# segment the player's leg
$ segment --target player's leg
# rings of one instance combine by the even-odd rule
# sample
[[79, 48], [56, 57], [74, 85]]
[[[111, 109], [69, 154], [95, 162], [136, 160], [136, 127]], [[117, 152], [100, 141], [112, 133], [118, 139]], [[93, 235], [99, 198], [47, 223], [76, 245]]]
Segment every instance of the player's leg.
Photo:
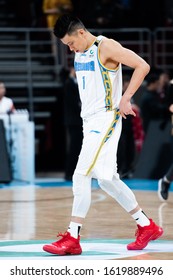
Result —
[[124, 182], [120, 180], [118, 175], [114, 176], [112, 181], [100, 180], [99, 181], [100, 187], [117, 201], [132, 217], [136, 222], [138, 227], [138, 229], [135, 242], [133, 242], [127, 246], [128, 250], [140, 250], [146, 247], [149, 241], [154, 240], [160, 237], [163, 233], [163, 229], [155, 224], [152, 219], [149, 219], [137, 203], [136, 198], [134, 194], [131, 190]]
[[68, 228], [67, 232], [66, 233], [57, 235], [61, 237], [61, 239], [48, 245], [44, 245], [43, 248], [44, 251], [54, 254], [62, 255], [71, 254], [80, 254], [82, 253], [82, 249], [80, 245], [80, 232], [84, 218], [85, 218], [89, 209], [91, 201], [91, 178], [87, 176], [82, 175], [75, 172], [73, 176], [73, 192], [74, 196], [72, 210], [72, 214], [71, 221]]
[[159, 180], [158, 183], [158, 195], [160, 200], [162, 201], [166, 201], [168, 199], [170, 186], [171, 186], [171, 182], [173, 181], [173, 164], [172, 164], [167, 172], [164, 177]]

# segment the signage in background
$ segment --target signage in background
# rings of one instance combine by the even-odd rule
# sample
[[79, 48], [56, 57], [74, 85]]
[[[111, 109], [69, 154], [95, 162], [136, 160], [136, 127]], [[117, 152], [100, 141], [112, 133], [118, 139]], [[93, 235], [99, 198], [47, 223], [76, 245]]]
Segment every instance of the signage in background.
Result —
[[19, 110], [15, 112], [17, 113], [12, 114], [0, 115], [0, 118], [3, 119], [6, 133], [6, 137], [8, 150], [10, 159], [12, 172], [12, 176], [13, 180], [18, 180], [25, 181], [30, 183], [34, 183], [35, 175], [35, 149], [34, 138], [35, 140], [34, 133], [34, 123], [29, 120], [29, 116], [27, 110]]

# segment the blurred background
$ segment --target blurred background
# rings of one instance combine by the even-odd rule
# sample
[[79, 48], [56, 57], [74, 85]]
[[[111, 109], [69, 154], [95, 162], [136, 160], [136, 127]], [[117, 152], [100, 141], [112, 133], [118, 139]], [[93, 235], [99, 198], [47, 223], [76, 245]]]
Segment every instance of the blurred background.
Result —
[[[124, 123], [118, 151], [118, 168], [122, 178], [142, 178], [157, 179], [162, 176], [172, 160], [172, 137], [171, 130], [172, 126], [171, 115], [168, 111], [167, 100], [173, 94], [171, 84], [173, 76], [173, 0], [118, 0], [81, 1], [73, 0], [24, 0], [0, 0], [0, 82], [5, 84], [7, 97], [12, 99], [16, 110], [15, 115], [9, 114], [0, 117], [5, 122], [5, 132], [1, 128], [1, 134], [5, 133], [7, 141], [7, 155], [2, 155], [4, 148], [0, 147], [1, 165], [0, 182], [10, 181], [15, 178], [33, 181], [34, 177], [51, 173], [62, 176], [67, 180], [71, 179], [81, 145], [81, 134], [82, 126], [80, 116], [80, 106], [73, 67], [73, 55], [68, 49], [55, 39], [51, 32], [55, 21], [60, 14], [69, 11], [77, 15], [91, 32], [96, 35], [101, 34], [119, 41], [122, 45], [134, 51], [146, 60], [151, 65], [151, 70], [143, 84], [134, 97], [133, 104], [137, 114], [136, 118], [129, 117]], [[132, 70], [123, 66], [123, 91], [128, 84]], [[147, 97], [150, 91], [155, 93], [154, 101]], [[17, 170], [21, 169], [21, 174], [17, 174], [16, 170], [19, 163], [23, 163]], [[147, 105], [152, 101], [152, 109]], [[74, 99], [72, 96], [73, 92], [77, 92]], [[25, 124], [22, 126], [17, 124], [21, 122]]]

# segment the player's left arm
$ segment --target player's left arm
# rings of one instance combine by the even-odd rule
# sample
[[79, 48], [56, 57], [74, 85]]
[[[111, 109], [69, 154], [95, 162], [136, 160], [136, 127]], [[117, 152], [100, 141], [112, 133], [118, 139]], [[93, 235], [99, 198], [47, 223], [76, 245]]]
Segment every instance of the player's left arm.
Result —
[[100, 57], [103, 62], [104, 65], [115, 65], [115, 68], [120, 63], [125, 65], [133, 69], [134, 69], [130, 82], [122, 98], [119, 106], [121, 115], [125, 118], [127, 117], [124, 115], [130, 114], [135, 115], [135, 114], [132, 109], [130, 101], [132, 97], [141, 85], [145, 77], [148, 73], [150, 69], [150, 67], [148, 63], [134, 52], [128, 49], [123, 47], [120, 43], [111, 39], [104, 39], [100, 47]]

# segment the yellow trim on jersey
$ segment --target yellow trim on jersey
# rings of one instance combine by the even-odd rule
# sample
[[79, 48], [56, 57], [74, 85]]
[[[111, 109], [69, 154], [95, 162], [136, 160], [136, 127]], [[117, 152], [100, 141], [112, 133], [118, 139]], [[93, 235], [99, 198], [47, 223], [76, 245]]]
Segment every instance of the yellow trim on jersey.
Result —
[[87, 49], [86, 48], [84, 52], [88, 51], [90, 47], [94, 45], [95, 42], [100, 42], [96, 39], [98, 38], [96, 38]]
[[113, 107], [112, 96], [112, 88], [111, 81], [109, 76], [109, 72], [104, 68], [100, 65], [100, 69], [104, 85], [105, 90], [106, 92], [105, 103], [106, 111], [112, 111]]
[[98, 157], [101, 150], [104, 144], [105, 143], [106, 143], [111, 136], [115, 128], [117, 122], [120, 116], [120, 114], [119, 109], [116, 109], [115, 111], [114, 118], [106, 134], [103, 139], [97, 152], [91, 165], [87, 171], [86, 174], [86, 176], [88, 176], [92, 170], [93, 169]]
[[101, 63], [100, 56], [100, 51], [98, 47], [98, 51], [97, 55], [100, 69], [104, 85], [105, 91], [106, 91], [105, 104], [106, 111], [112, 111], [113, 109], [112, 91], [112, 86], [109, 74], [109, 72], [116, 72], [118, 70], [119, 66], [118, 64], [118, 66], [115, 70], [107, 68]]

